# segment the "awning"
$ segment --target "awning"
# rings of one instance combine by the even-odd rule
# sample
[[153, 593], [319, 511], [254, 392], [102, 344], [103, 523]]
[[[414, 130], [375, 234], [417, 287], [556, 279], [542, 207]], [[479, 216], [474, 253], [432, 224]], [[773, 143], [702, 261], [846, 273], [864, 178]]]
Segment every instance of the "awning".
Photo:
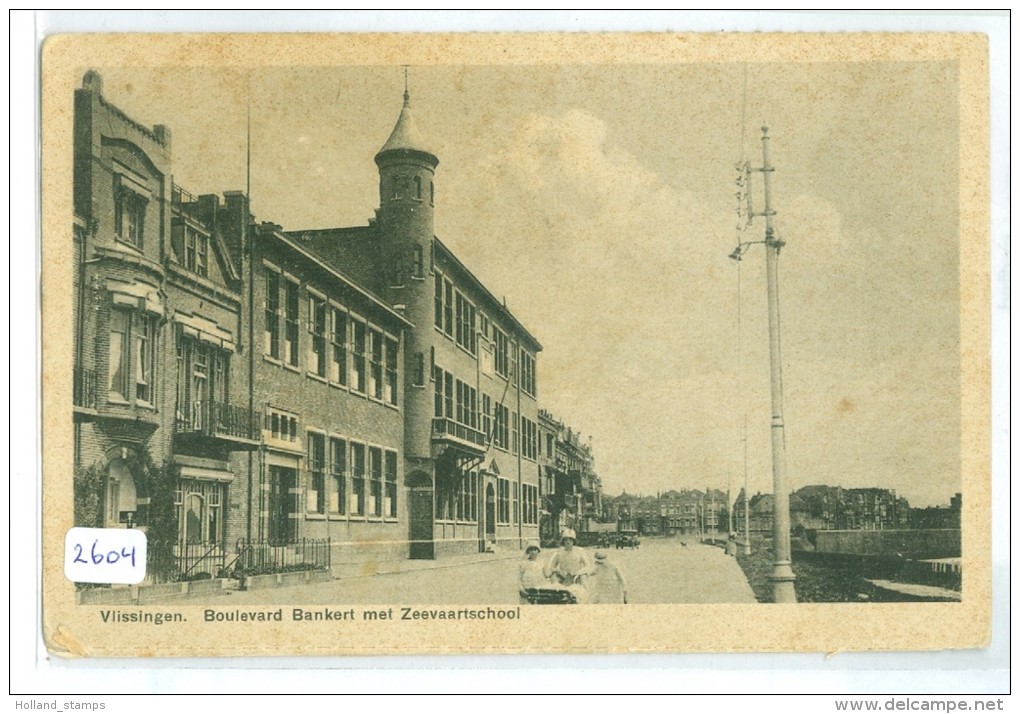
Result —
[[236, 351], [232, 333], [212, 320], [195, 315], [190, 315], [178, 312], [174, 314], [173, 321], [181, 325], [184, 334], [222, 349], [232, 352]]
[[232, 471], [190, 466], [180, 466], [180, 478], [185, 479], [192, 479], [223, 482], [231, 482], [234, 478], [234, 474]]
[[107, 287], [110, 292], [113, 303], [152, 313], [160, 316], [164, 314], [162, 300], [156, 287], [149, 284], [137, 281], [126, 282], [110, 278], [107, 282]]

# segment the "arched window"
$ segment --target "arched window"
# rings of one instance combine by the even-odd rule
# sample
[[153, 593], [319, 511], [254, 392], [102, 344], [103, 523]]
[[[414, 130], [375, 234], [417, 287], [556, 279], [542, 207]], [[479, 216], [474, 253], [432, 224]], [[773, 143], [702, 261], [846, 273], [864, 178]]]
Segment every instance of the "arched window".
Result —
[[197, 544], [206, 542], [204, 498], [199, 494], [189, 493], [185, 499], [184, 506], [184, 517], [180, 523], [183, 530], [183, 542], [187, 544]]
[[401, 177], [395, 175], [392, 180], [392, 189], [391, 198], [395, 200], [400, 198], [400, 191]]
[[415, 197], [418, 201], [422, 199], [422, 185], [421, 178], [417, 176], [414, 177], [415, 191]]
[[434, 182], [430, 182], [430, 204], [434, 206], [435, 193]]

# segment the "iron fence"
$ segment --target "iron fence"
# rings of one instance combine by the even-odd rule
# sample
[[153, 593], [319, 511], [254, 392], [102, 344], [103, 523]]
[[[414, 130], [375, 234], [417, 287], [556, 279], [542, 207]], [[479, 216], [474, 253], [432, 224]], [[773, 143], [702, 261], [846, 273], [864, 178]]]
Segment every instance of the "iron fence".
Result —
[[331, 564], [331, 539], [303, 539], [283, 543], [264, 540], [258, 541], [238, 540], [236, 546], [236, 555], [230, 567], [234, 577], [280, 573], [307, 570], [322, 570], [329, 569]]
[[146, 579], [153, 584], [208, 579], [227, 576], [226, 569], [227, 554], [224, 548], [214, 543], [188, 543], [150, 541], [147, 545], [147, 562]]

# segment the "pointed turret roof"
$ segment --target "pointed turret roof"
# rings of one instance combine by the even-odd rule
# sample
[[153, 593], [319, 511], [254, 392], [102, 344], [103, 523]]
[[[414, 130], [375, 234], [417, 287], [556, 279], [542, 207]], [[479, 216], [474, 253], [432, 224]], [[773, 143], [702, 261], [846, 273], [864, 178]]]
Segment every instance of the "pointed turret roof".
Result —
[[411, 153], [421, 155], [431, 160], [433, 166], [438, 165], [438, 159], [428, 148], [420, 133], [414, 120], [410, 105], [410, 96], [406, 88], [403, 97], [403, 106], [396, 123], [388, 139], [375, 157], [377, 165], [384, 155], [394, 152], [405, 154]]

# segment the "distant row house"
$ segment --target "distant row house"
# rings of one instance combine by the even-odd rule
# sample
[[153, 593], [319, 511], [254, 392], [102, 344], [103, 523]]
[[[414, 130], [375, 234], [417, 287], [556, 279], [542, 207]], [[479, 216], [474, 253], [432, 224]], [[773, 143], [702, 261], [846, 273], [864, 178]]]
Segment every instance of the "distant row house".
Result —
[[549, 544], [555, 543], [563, 529], [570, 528], [579, 533], [588, 532], [590, 524], [599, 520], [602, 512], [602, 486], [600, 478], [596, 472], [593, 448], [590, 440], [584, 442], [578, 432], [546, 410], [540, 409], [538, 417], [538, 455], [542, 478], [542, 515], [540, 531], [542, 541]]
[[[878, 488], [847, 489], [835, 486], [814, 485], [804, 487], [790, 494], [789, 499], [791, 530], [798, 533], [807, 530], [871, 530], [904, 529], [911, 527], [911, 509], [906, 499], [896, 496], [895, 491]], [[760, 493], [752, 496], [749, 503], [750, 529], [752, 533], [771, 534], [773, 526], [773, 495]], [[743, 533], [745, 513], [744, 493], [742, 489], [734, 505], [735, 529]]]
[[433, 233], [437, 158], [427, 147], [414, 123], [407, 92], [396, 125], [375, 158], [379, 176], [379, 207], [367, 226], [298, 231], [255, 220], [243, 192], [195, 196], [173, 182], [170, 130], [140, 125], [103, 97], [101, 76], [89, 71], [74, 98], [74, 448], [76, 521], [81, 525], [144, 528], [184, 572], [210, 572], [247, 547], [276, 548], [310, 540], [329, 540], [332, 559], [430, 558], [520, 544], [539, 537], [540, 522], [572, 523], [601, 509], [591, 452], [538, 407], [537, 357], [542, 345]]

